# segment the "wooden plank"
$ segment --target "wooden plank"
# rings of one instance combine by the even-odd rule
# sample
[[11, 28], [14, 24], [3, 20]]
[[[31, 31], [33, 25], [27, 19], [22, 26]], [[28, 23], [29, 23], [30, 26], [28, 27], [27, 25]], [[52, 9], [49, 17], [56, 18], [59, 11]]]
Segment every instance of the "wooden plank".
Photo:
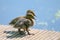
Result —
[[21, 35], [16, 31], [18, 30], [12, 27], [13, 26], [5, 25], [0, 25], [0, 40], [60, 40], [60, 32], [51, 31], [45, 30], [32, 29], [30, 31], [31, 34], [35, 34], [34, 35], [30, 35], [24, 34], [26, 35]]

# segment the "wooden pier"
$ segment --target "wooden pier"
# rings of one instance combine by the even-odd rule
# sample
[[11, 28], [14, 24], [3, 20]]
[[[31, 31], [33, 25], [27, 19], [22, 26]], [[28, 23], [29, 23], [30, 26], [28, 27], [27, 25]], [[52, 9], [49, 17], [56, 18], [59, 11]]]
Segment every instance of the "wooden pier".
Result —
[[30, 31], [31, 34], [35, 34], [33, 35], [26, 35], [28, 34], [21, 35], [16, 31], [18, 30], [12, 27], [13, 26], [5, 25], [0, 25], [0, 40], [60, 40], [60, 32], [51, 31], [45, 30], [32, 29]]

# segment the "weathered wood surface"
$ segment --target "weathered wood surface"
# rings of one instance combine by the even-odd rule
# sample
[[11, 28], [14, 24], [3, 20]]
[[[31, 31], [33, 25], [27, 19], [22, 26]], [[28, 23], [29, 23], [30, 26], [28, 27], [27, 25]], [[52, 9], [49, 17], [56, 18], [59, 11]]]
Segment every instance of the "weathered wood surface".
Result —
[[60, 40], [60, 32], [51, 31], [43, 30], [31, 29], [30, 32], [32, 34], [36, 34], [34, 35], [26, 35], [28, 34], [24, 35], [20, 35], [17, 31], [18, 30], [13, 28], [13, 27], [6, 25], [0, 25], [0, 40]]

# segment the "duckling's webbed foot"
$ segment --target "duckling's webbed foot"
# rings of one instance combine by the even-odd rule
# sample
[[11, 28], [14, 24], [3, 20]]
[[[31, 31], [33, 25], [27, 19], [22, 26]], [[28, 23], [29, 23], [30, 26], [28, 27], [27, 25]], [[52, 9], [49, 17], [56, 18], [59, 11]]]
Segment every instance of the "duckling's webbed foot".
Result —
[[31, 35], [29, 32], [28, 28], [26, 28], [27, 34], [30, 35]]
[[29, 33], [28, 31], [28, 35], [32, 35]]

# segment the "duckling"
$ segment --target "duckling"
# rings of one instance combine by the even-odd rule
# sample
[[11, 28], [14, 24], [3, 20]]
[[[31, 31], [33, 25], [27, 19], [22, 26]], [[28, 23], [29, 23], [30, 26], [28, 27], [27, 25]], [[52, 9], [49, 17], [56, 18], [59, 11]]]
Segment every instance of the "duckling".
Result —
[[29, 31], [29, 27], [33, 26], [34, 25], [34, 21], [35, 17], [34, 18], [35, 15], [33, 11], [31, 10], [27, 10], [27, 12], [25, 16], [19, 17], [16, 18], [12, 20], [9, 24], [15, 25], [14, 26], [14, 28], [17, 28], [19, 32], [21, 32], [21, 28], [22, 29], [28, 33], [28, 35], [30, 35]]

